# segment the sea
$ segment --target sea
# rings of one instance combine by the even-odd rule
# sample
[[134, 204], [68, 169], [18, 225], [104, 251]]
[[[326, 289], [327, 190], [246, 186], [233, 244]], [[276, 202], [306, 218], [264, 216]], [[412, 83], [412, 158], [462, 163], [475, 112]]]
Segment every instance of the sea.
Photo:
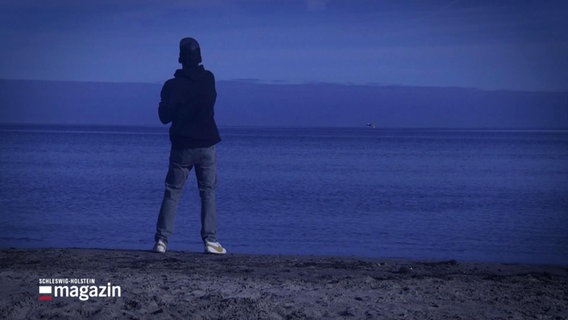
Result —
[[[221, 127], [222, 142], [217, 145], [218, 169], [217, 203], [220, 241], [231, 253], [290, 255], [341, 256], [543, 264], [568, 264], [568, 131], [510, 130], [444, 130], [426, 129]], [[150, 250], [152, 246], [158, 212], [163, 194], [170, 146], [166, 128], [79, 126], [0, 126], [0, 248], [64, 247]], [[194, 174], [188, 180], [178, 209], [175, 230], [169, 241], [169, 250], [201, 252], [199, 198]]]

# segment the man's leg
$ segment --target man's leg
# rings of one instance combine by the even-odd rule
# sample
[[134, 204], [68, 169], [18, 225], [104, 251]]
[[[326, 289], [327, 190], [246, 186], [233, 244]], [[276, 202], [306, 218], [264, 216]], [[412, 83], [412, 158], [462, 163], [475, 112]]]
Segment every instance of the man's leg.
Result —
[[184, 185], [192, 166], [185, 166], [182, 157], [184, 153], [180, 150], [171, 149], [169, 167], [165, 183], [165, 190], [156, 227], [155, 242], [161, 240], [166, 244], [168, 240], [168, 237], [172, 234], [179, 200], [181, 196]]
[[216, 155], [215, 146], [207, 148], [199, 149], [199, 156], [196, 156], [195, 169], [201, 201], [201, 224], [202, 222], [201, 234], [203, 241], [216, 242], [217, 240], [217, 229], [216, 202], [215, 193], [217, 180], [216, 171]]

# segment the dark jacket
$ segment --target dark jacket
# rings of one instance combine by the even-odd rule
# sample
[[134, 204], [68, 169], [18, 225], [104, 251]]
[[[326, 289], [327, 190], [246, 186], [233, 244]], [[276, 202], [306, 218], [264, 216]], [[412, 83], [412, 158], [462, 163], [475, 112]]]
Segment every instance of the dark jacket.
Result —
[[215, 80], [213, 74], [201, 65], [190, 68], [179, 69], [174, 73], [174, 78], [166, 81], [162, 89], [158, 111], [161, 122], [166, 124], [171, 122], [170, 133], [170, 140], [173, 148], [196, 148], [209, 147], [219, 142], [220, 138], [214, 116], [214, 106], [216, 99]]

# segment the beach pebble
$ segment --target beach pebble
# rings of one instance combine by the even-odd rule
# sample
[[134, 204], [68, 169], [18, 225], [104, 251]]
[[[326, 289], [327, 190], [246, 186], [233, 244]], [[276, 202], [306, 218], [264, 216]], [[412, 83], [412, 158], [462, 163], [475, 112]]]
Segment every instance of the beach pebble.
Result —
[[404, 274], [412, 272], [413, 268], [410, 266], [401, 266], [398, 270], [397, 272], [403, 274]]
[[206, 292], [201, 290], [194, 290], [193, 292], [192, 290], [192, 295], [196, 297], [201, 297], [205, 296]]

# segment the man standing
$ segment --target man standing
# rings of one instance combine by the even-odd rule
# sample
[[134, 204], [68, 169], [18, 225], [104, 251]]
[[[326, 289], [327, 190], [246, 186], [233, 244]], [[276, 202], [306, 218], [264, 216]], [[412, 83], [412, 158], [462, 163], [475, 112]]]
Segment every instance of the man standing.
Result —
[[165, 253], [169, 237], [172, 233], [178, 204], [185, 183], [191, 170], [195, 168], [199, 192], [201, 200], [201, 236], [204, 243], [206, 253], [225, 254], [226, 251], [217, 240], [216, 201], [215, 197], [216, 179], [216, 159], [215, 144], [221, 141], [214, 118], [214, 106], [216, 99], [215, 81], [214, 75], [203, 67], [200, 48], [198, 42], [192, 38], [185, 38], [180, 41], [179, 63], [184, 67], [176, 71], [173, 78], [165, 82], [161, 92], [158, 114], [163, 125], [172, 122], [169, 131], [171, 146], [168, 171], [165, 182], [165, 191], [157, 223], [154, 252]]

